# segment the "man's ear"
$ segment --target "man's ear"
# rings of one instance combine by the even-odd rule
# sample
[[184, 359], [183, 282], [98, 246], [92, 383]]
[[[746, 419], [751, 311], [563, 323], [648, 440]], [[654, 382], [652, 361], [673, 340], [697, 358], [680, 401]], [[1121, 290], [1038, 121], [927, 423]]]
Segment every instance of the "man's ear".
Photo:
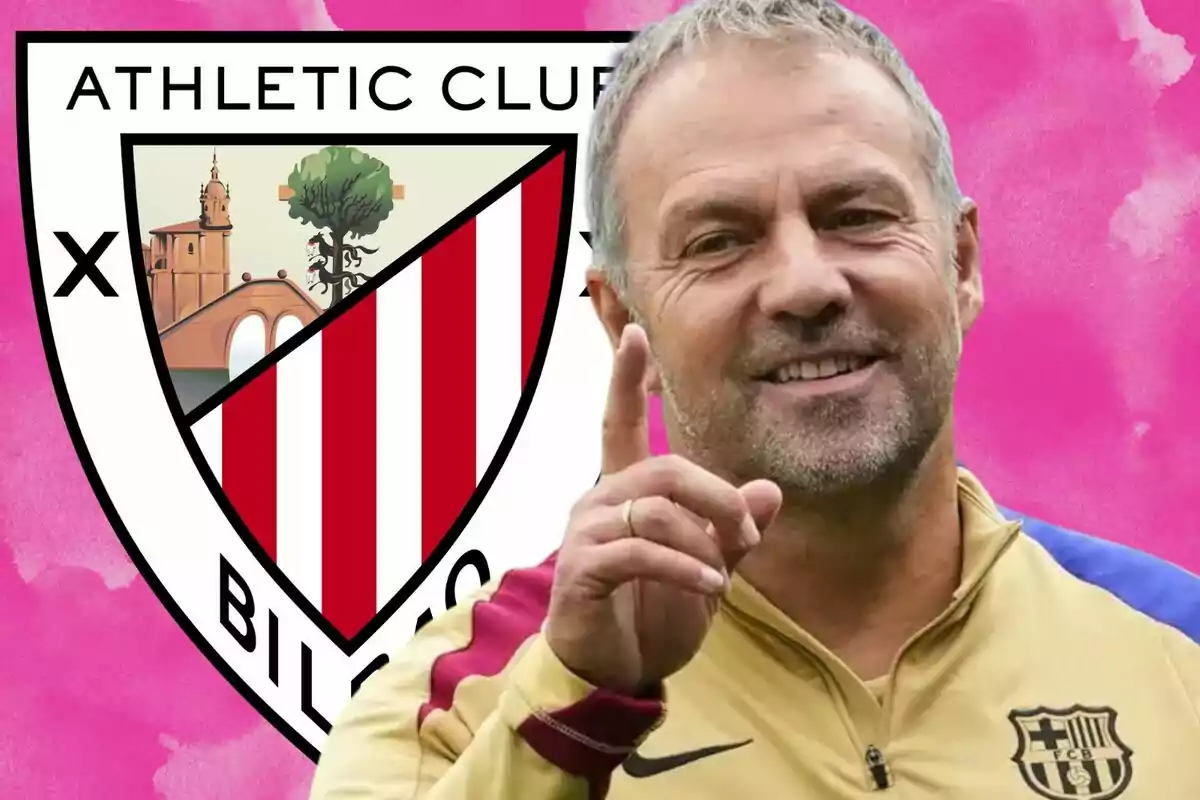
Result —
[[978, 207], [971, 199], [964, 198], [957, 228], [955, 241], [956, 273], [954, 277], [961, 332], [965, 335], [974, 324], [983, 307], [983, 291], [980, 267], [980, 249]]
[[629, 311], [611, 286], [600, 268], [593, 266], [586, 271], [586, 284], [594, 312], [604, 328], [614, 352], [618, 346], [622, 330], [630, 320]]
[[[630, 310], [621, 299], [608, 281], [601, 269], [593, 266], [586, 271], [586, 283], [589, 296], [595, 313], [604, 328], [614, 353], [619, 344], [622, 331], [626, 325], [633, 321], [633, 316]], [[661, 390], [661, 381], [653, 354], [653, 345], [651, 341], [651, 357], [648, 365], [645, 386], [648, 392], [658, 394]]]

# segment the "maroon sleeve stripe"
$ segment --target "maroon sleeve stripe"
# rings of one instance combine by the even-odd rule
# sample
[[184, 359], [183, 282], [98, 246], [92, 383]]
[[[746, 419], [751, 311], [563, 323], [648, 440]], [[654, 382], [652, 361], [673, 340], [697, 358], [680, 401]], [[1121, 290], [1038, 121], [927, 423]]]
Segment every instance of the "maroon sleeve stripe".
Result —
[[595, 780], [603, 778], [627, 758], [640, 738], [650, 730], [659, 719], [663, 709], [663, 697], [640, 699], [596, 689], [585, 698], [570, 706], [550, 713], [535, 714], [524, 721], [517, 731], [543, 758], [570, 774]]
[[547, 611], [555, 564], [556, 553], [533, 568], [513, 570], [505, 574], [492, 596], [475, 604], [472, 610], [471, 637], [466, 647], [437, 656], [432, 666], [430, 680], [430, 699], [419, 709], [418, 726], [435, 709], [447, 710], [451, 707], [455, 690], [461, 681], [470, 676], [493, 677], [503, 670], [523, 642], [539, 630]]

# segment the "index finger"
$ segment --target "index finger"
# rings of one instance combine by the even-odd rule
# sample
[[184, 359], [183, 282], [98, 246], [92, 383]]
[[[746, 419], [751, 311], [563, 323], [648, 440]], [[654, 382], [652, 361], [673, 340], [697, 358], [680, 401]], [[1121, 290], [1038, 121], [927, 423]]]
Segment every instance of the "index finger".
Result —
[[644, 378], [649, 358], [649, 347], [644, 330], [638, 325], [631, 323], [624, 327], [618, 347], [614, 357], [607, 401], [603, 419], [602, 448], [602, 473], [607, 474], [619, 471], [649, 457], [649, 449]]

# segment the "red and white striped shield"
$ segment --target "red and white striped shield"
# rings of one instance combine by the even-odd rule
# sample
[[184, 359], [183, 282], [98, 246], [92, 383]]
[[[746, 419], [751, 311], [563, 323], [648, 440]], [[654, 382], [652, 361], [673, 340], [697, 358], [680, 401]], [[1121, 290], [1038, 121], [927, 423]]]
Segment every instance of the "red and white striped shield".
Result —
[[214, 490], [235, 527], [284, 588], [334, 640], [352, 644], [369, 634], [378, 613], [403, 599], [421, 581], [423, 565], [436, 561], [466, 524], [510, 448], [536, 384], [562, 282], [570, 194], [565, 151], [552, 148], [474, 205], [473, 212], [447, 225], [242, 376], [186, 420]]

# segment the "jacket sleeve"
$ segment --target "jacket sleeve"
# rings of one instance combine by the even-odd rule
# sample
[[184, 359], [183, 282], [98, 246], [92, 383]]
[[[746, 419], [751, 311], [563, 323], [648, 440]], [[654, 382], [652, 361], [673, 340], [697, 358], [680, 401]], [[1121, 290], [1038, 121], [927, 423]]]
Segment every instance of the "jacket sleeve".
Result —
[[610, 774], [664, 718], [665, 697], [640, 699], [617, 695], [585, 683], [558, 660], [541, 635], [553, 566], [549, 562], [531, 570], [515, 570], [423, 627], [391, 661], [365, 681], [340, 714], [324, 746], [311, 789], [311, 800], [598, 800], [606, 796]]
[[1174, 628], [1162, 625], [1165, 649], [1169, 660], [1179, 680], [1196, 724], [1197, 731], [1200, 732], [1200, 644]]

